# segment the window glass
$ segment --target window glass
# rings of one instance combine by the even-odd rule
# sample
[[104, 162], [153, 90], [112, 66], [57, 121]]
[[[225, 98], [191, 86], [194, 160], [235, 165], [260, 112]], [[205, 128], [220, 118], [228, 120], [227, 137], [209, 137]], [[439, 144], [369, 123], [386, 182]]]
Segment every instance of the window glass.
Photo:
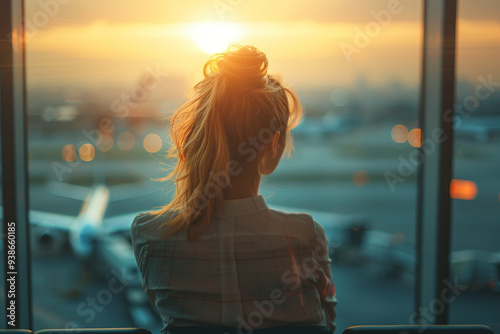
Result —
[[500, 7], [498, 3], [487, 1], [460, 1], [458, 8], [457, 33], [456, 99], [454, 131], [454, 169], [450, 192], [452, 199], [452, 230], [451, 277], [462, 288], [450, 294], [450, 323], [480, 323], [490, 325], [495, 332], [500, 330], [498, 294], [500, 290], [500, 250], [498, 239], [500, 232], [499, 220], [500, 212], [500, 181], [498, 175], [500, 164], [500, 72], [497, 60], [500, 56]]
[[[308, 212], [325, 227], [330, 243], [333, 276], [339, 301], [337, 322], [338, 332], [351, 325], [410, 323], [413, 312], [416, 176], [417, 168], [409, 157], [418, 145], [420, 133], [417, 122], [421, 54], [422, 2], [346, 1], [192, 1], [181, 6], [173, 1], [124, 2], [117, 0], [26, 1], [28, 119], [31, 194], [32, 224], [34, 329], [76, 327], [117, 327], [138, 326], [155, 330], [162, 326], [147, 305], [130, 247], [127, 228], [135, 214], [168, 203], [174, 190], [172, 184], [149, 181], [165, 175], [164, 166], [175, 162], [165, 160], [164, 156], [170, 145], [167, 117], [186, 99], [186, 90], [200, 79], [203, 64], [211, 53], [223, 50], [229, 41], [255, 45], [267, 54], [270, 64], [269, 72], [279, 74], [298, 94], [306, 111], [302, 121], [293, 131], [296, 149], [291, 158], [282, 161], [276, 172], [263, 180], [260, 190], [271, 206], [297, 212]], [[117, 229], [101, 228], [105, 226], [123, 226]]]

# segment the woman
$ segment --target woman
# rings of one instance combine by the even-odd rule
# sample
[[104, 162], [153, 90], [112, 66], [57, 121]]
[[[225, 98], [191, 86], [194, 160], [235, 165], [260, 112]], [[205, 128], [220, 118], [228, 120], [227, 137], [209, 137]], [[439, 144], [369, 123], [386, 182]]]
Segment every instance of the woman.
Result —
[[131, 232], [135, 254], [148, 298], [165, 323], [164, 332], [197, 332], [198, 326], [223, 328], [228, 331], [248, 333], [270, 327], [291, 326], [296, 330], [308, 326], [321, 332], [333, 332], [336, 298], [331, 276], [327, 242], [323, 228], [307, 214], [291, 214], [269, 209], [264, 199], [258, 192], [261, 176], [274, 172], [284, 151], [290, 152], [291, 143], [290, 129], [298, 123], [301, 115], [301, 107], [297, 97], [292, 91], [284, 87], [277, 78], [267, 74], [268, 60], [264, 53], [251, 46], [232, 46], [226, 52], [213, 55], [204, 66], [204, 79], [195, 85], [191, 99], [176, 111], [171, 122], [171, 136], [174, 144], [169, 154], [177, 159], [176, 169], [164, 180], [173, 179], [177, 190], [172, 201], [160, 210], [138, 215], [133, 222]]

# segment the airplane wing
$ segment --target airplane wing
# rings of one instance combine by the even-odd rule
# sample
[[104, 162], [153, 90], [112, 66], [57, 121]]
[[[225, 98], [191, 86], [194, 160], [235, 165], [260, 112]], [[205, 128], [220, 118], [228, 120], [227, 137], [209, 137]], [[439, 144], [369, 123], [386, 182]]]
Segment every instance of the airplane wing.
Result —
[[30, 210], [29, 214], [29, 218], [30, 224], [38, 225], [46, 227], [60, 230], [69, 231], [71, 225], [75, 217], [48, 212], [41, 211], [35, 210]]
[[110, 217], [103, 220], [103, 232], [106, 234], [112, 234], [118, 232], [129, 230], [134, 219], [140, 212], [131, 212], [133, 213], [128, 213]]
[[[48, 212], [33, 210], [29, 210], [29, 220], [30, 224], [34, 225], [38, 225], [46, 227], [65, 231], [69, 231], [71, 224], [75, 217]], [[0, 207], [0, 215], [3, 215], [3, 207]]]
[[84, 201], [89, 193], [90, 188], [88, 187], [71, 184], [60, 182], [50, 182], [48, 185], [48, 189], [49, 193], [63, 197], [77, 200]]

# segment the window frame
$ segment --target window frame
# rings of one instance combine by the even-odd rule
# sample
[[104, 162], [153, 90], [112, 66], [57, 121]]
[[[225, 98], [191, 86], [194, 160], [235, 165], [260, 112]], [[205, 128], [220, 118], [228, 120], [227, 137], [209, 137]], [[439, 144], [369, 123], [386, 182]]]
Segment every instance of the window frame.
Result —
[[[453, 112], [455, 96], [455, 65], [457, 0], [425, 0], [424, 5], [421, 93], [419, 111], [419, 122], [422, 134], [419, 155], [421, 163], [418, 172], [416, 254], [415, 319], [418, 323], [449, 324], [449, 306], [442, 296], [442, 292], [449, 288], [450, 265], [451, 211], [450, 185], [453, 167]], [[425, 143], [433, 144], [434, 150], [427, 153]], [[427, 310], [433, 319], [431, 322], [422, 310]], [[441, 309], [437, 310], [434, 306], [438, 301]]]
[[[4, 329], [32, 329], [31, 276], [31, 264], [29, 236], [28, 210], [29, 206], [27, 175], [26, 105], [25, 80], [24, 26], [23, 22], [24, 12], [24, 1], [0, 1], [0, 100], [2, 151], [3, 233], [3, 242], [5, 298], [6, 303], [2, 320]], [[7, 318], [7, 314], [13, 314], [15, 318], [14, 322]], [[16, 291], [12, 293], [10, 287], [13, 282]], [[9, 260], [13, 260], [14, 256], [14, 266], [10, 268]], [[13, 310], [6, 309], [13, 304]]]

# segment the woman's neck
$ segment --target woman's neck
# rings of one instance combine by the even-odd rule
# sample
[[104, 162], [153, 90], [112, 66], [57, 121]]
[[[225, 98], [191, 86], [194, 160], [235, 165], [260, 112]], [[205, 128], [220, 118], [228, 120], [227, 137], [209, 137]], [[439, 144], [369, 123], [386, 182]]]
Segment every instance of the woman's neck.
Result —
[[235, 176], [231, 176], [231, 183], [232, 187], [224, 190], [224, 199], [229, 200], [236, 199], [240, 199], [250, 197], [257, 196], [259, 188], [261, 175], [257, 172], [252, 173], [241, 173]]

